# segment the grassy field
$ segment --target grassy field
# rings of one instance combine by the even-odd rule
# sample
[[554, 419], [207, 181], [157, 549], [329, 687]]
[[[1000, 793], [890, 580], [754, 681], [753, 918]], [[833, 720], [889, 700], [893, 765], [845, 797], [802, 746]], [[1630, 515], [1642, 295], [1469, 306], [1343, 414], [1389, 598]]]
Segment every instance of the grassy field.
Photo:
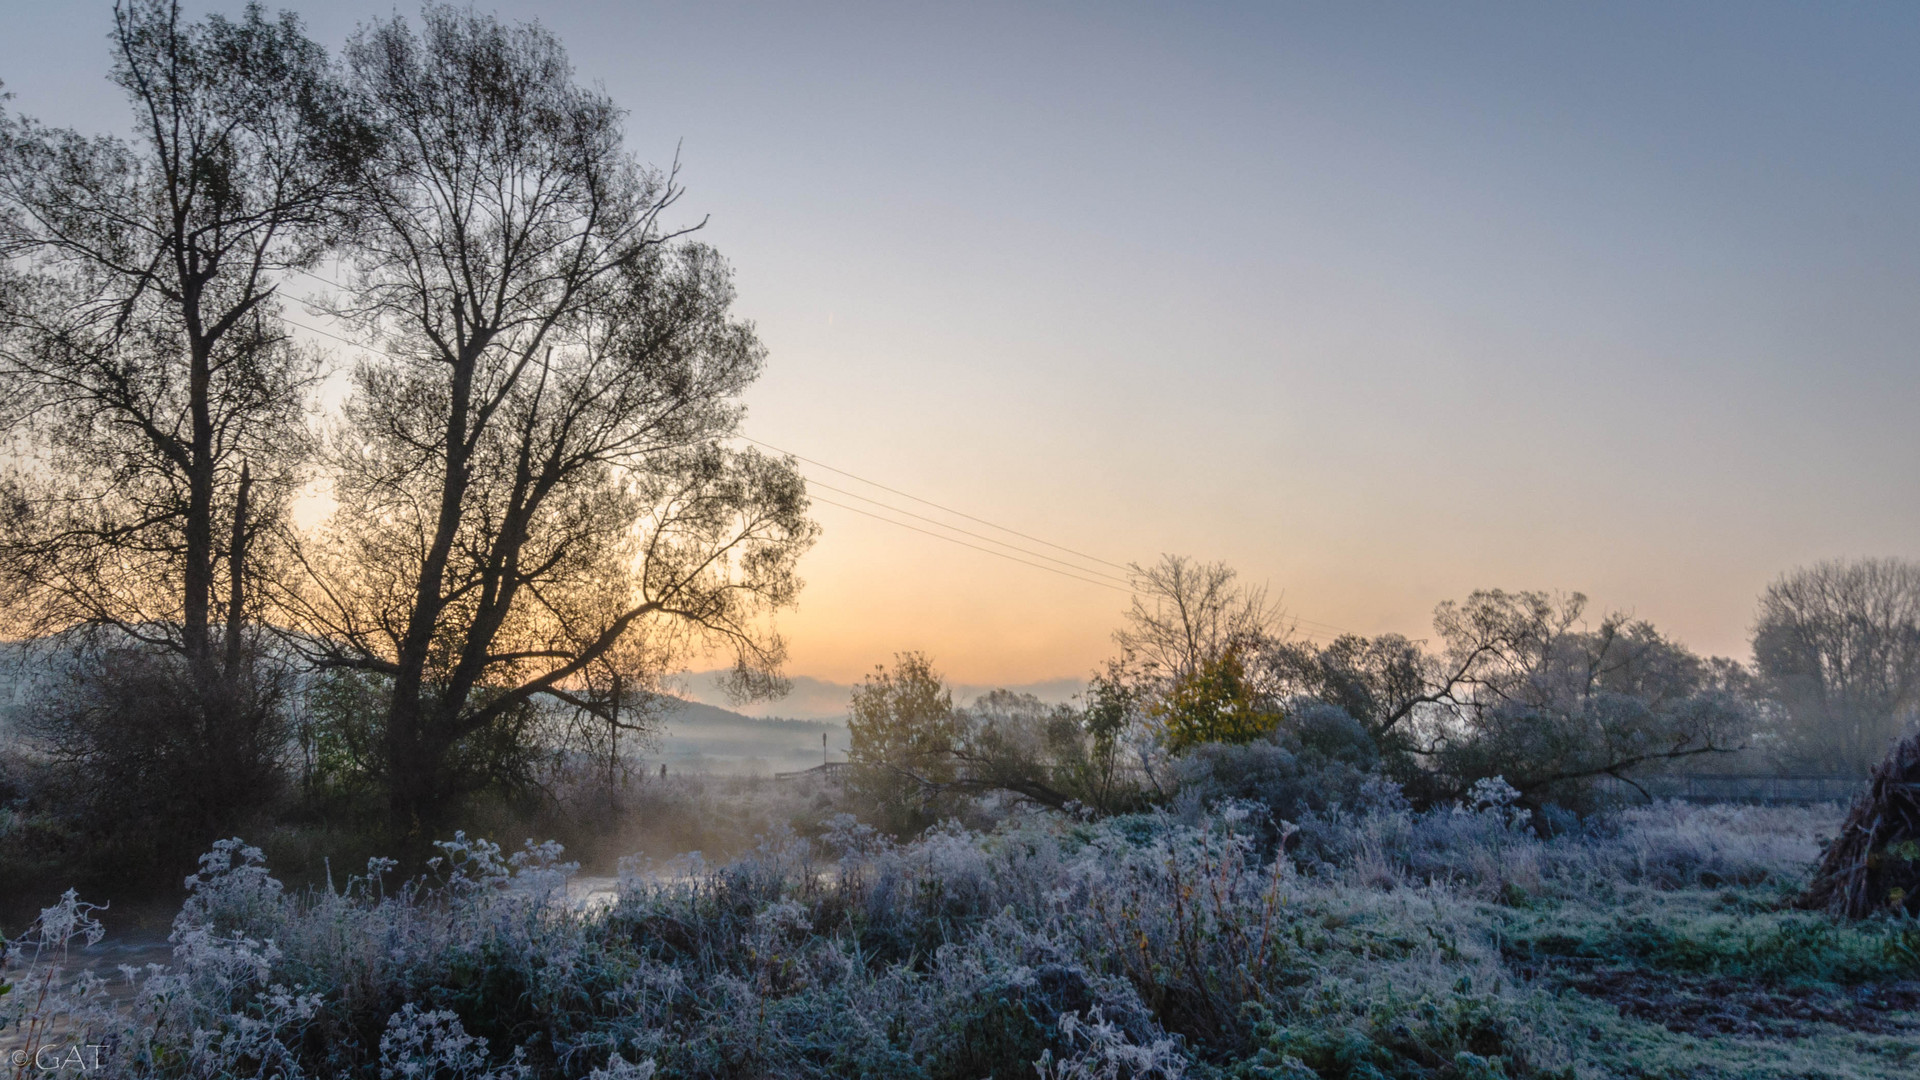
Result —
[[451, 842], [428, 878], [400, 882], [381, 864], [333, 889], [285, 890], [242, 844], [209, 855], [174, 928], [172, 963], [102, 981], [57, 969], [60, 944], [85, 934], [90, 914], [69, 902], [12, 951], [6, 1037], [103, 1044], [110, 1076], [621, 1077], [1436, 1077], [1910, 1077], [1920, 1072], [1920, 924], [1891, 920], [1846, 924], [1786, 906], [1840, 810], [1654, 805], [1597, 818], [1577, 832], [1542, 840], [1521, 812], [1500, 808], [1412, 813], [1385, 797], [1371, 811], [1283, 826], [1240, 806], [1093, 821], [1017, 813], [985, 833], [950, 826], [898, 845], [842, 816], [803, 836], [775, 829], [753, 852], [719, 865], [695, 858], [626, 864], [614, 894], [587, 905], [568, 898], [569, 866], [551, 845], [509, 855], [482, 841]]

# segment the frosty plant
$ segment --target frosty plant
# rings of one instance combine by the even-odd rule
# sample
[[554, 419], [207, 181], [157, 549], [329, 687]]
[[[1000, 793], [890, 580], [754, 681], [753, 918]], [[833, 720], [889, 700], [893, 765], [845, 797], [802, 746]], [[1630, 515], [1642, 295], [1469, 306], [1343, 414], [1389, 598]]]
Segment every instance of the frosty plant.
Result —
[[1035, 1068], [1042, 1080], [1177, 1080], [1186, 1075], [1186, 1064], [1175, 1039], [1156, 1039], [1144, 1046], [1128, 1040], [1125, 1032], [1103, 1016], [1096, 1005], [1084, 1020], [1075, 1012], [1063, 1013], [1057, 1022], [1064, 1041], [1076, 1048], [1057, 1060], [1051, 1050], [1044, 1051]]
[[56, 905], [45, 909], [19, 938], [5, 942], [4, 962], [0, 962], [0, 1031], [18, 1031], [23, 1037], [10, 1059], [15, 1080], [40, 1067], [36, 1064], [56, 1057], [46, 1051], [59, 1046], [62, 1061], [77, 1051], [85, 1061], [89, 1052], [97, 1055], [98, 1046], [85, 1043], [81, 1035], [109, 1015], [104, 999], [104, 983], [90, 972], [81, 971], [69, 980], [63, 979], [72, 942], [77, 938], [94, 945], [105, 935], [104, 925], [94, 915], [105, 907], [81, 901], [70, 888]]
[[1513, 805], [1521, 797], [1521, 793], [1506, 781], [1503, 776], [1495, 776], [1475, 781], [1469, 789], [1467, 803], [1475, 810], [1504, 808]]
[[[7, 1022], [62, 1056], [96, 1043], [114, 1075], [147, 1078], [344, 1076], [368, 1080], [643, 1080], [658, 1076], [1041, 1076], [1051, 1080], [1167, 1080], [1247, 1061], [1246, 1076], [1384, 1076], [1463, 1080], [1559, 1080], [1572, 1075], [1651, 1075], [1641, 1048], [1661, 1034], [1582, 988], [1582, 963], [1559, 975], [1558, 958], [1594, 956], [1649, 980], [1681, 963], [1688, 978], [1839, 982], [1849, 1002], [1915, 972], [1912, 930], [1892, 920], [1836, 925], [1817, 915], [1746, 909], [1797, 879], [1827, 818], [1807, 810], [1652, 807], [1622, 812], [1611, 827], [1544, 837], [1514, 824], [1511, 797], [1489, 780], [1468, 804], [1415, 814], [1402, 804], [1303, 822], [1297, 856], [1278, 854], [1249, 804], [1084, 822], [1049, 814], [1014, 816], [989, 833], [948, 824], [901, 843], [840, 817], [814, 842], [785, 831], [729, 864], [684, 857], [651, 873], [629, 861], [615, 904], [584, 909], [565, 903], [557, 844], [510, 853], [488, 840], [456, 835], [427, 876], [381, 887], [382, 859], [341, 890], [285, 891], [247, 844], [225, 840], [204, 858], [175, 931], [173, 965], [128, 973], [138, 993], [117, 1016], [87, 975], [67, 983], [55, 972], [68, 942], [98, 933], [94, 909], [69, 895], [8, 950]], [[1689, 1048], [1667, 1074], [1705, 1076]]]
[[1105, 880], [1090, 889], [1093, 927], [1114, 961], [1158, 1013], [1181, 1018], [1183, 1028], [1233, 1042], [1241, 1025], [1241, 1004], [1265, 1001], [1288, 958], [1285, 884], [1291, 879], [1291, 865], [1277, 852], [1268, 868], [1262, 869], [1251, 838], [1237, 828], [1247, 818], [1246, 808], [1228, 805], [1223, 816], [1195, 829], [1174, 826], [1163, 815], [1161, 836], [1145, 846], [1108, 846], [1095, 865]]
[[559, 861], [565, 848], [553, 840], [537, 843], [529, 839], [524, 850], [503, 858], [501, 846], [483, 838], [469, 839], [463, 831], [456, 831], [452, 841], [436, 841], [433, 846], [442, 853], [428, 861], [429, 871], [439, 876], [442, 886], [451, 893], [458, 895], [486, 889], [511, 889], [541, 898], [564, 890], [567, 879], [577, 873], [580, 864]]
[[497, 1069], [488, 1067], [487, 1039], [467, 1034], [457, 1014], [447, 1010], [423, 1011], [410, 1002], [390, 1018], [386, 1032], [380, 1040], [381, 1080], [516, 1080], [529, 1072], [520, 1062], [521, 1052], [517, 1047], [511, 1061]]

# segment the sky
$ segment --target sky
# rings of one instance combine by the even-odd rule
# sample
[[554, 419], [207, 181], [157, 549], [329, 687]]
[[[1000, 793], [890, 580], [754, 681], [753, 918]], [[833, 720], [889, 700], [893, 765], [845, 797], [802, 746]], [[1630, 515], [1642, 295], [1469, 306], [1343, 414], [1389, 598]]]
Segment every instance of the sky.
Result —
[[[1483, 587], [1574, 590], [1647, 619], [1701, 652], [1744, 657], [1757, 594], [1782, 571], [1827, 557], [1920, 555], [1920, 5], [1888, 4], [832, 4], [548, 3], [479, 4], [512, 21], [537, 18], [567, 45], [578, 72], [628, 109], [629, 146], [645, 161], [681, 160], [682, 214], [735, 266], [739, 313], [755, 322], [770, 354], [743, 431], [763, 443], [1106, 562], [1012, 540], [1099, 573], [1171, 552], [1226, 562], [1282, 600], [1304, 633], [1429, 633], [1433, 605]], [[922, 649], [956, 682], [1011, 685], [1085, 674], [1108, 655], [1127, 593], [969, 549], [820, 503], [821, 540], [804, 561], [800, 607], [780, 616], [795, 673], [845, 683], [900, 650]], [[126, 131], [126, 109], [104, 77], [110, 4], [0, 1], [0, 74], [18, 112], [93, 131]], [[392, 3], [290, 3], [330, 47]], [[944, 514], [810, 464], [813, 478], [935, 518]], [[193, 0], [193, 14], [240, 5]]]

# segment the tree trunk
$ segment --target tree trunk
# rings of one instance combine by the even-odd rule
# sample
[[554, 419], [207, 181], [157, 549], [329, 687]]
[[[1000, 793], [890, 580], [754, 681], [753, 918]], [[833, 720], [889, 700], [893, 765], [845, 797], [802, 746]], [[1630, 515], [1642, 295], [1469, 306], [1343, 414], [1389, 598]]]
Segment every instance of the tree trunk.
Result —
[[197, 334], [198, 313], [190, 310], [190, 364], [189, 387], [190, 435], [187, 515], [184, 524], [185, 557], [182, 605], [182, 639], [195, 683], [203, 695], [210, 691], [215, 680], [210, 631], [213, 585], [213, 512], [214, 490], [213, 429], [209, 399], [210, 344]]
[[390, 825], [400, 836], [416, 841], [423, 840], [432, 823], [432, 794], [430, 787], [434, 763], [424, 760], [422, 731], [423, 707], [416, 681], [414, 694], [401, 695], [397, 687], [390, 703], [386, 734], [387, 782]]
[[451, 707], [444, 693], [433, 704], [427, 701], [426, 667], [442, 608], [446, 570], [461, 520], [469, 474], [469, 404], [475, 368], [484, 341], [468, 341], [454, 362], [450, 389], [451, 403], [444, 431], [446, 445], [434, 536], [418, 574], [407, 631], [398, 651], [387, 725], [389, 803], [394, 825], [413, 838], [433, 826], [443, 754], [437, 750], [441, 743], [430, 728]]
[[252, 481], [248, 465], [243, 462], [238, 486], [228, 558], [229, 566], [229, 593], [225, 635], [225, 678], [231, 688], [239, 677], [243, 643], [245, 588], [244, 584], [246, 535], [250, 490]]

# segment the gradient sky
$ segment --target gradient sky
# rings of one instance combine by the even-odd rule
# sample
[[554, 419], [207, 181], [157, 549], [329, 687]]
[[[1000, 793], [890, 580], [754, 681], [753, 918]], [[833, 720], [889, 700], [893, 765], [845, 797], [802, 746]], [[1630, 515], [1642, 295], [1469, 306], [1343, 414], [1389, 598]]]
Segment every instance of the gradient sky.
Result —
[[[1230, 562], [1316, 625], [1425, 635], [1434, 603], [1482, 587], [1571, 589], [1645, 617], [1702, 651], [1743, 656], [1756, 594], [1783, 569], [1829, 556], [1920, 554], [1920, 5], [1504, 5], [748, 5], [548, 2], [498, 4], [507, 19], [539, 18], [567, 43], [579, 71], [630, 110], [629, 143], [644, 160], [683, 159], [684, 212], [736, 266], [741, 309], [772, 351], [745, 430], [757, 439], [1118, 563], [1175, 551]], [[800, 609], [783, 617], [796, 672], [846, 681], [898, 649], [923, 648], [957, 681], [1014, 683], [1084, 673], [1103, 657], [1126, 597], [823, 506]], [[104, 79], [109, 3], [0, 3], [0, 73], [21, 112], [94, 130], [125, 130], [125, 109]], [[329, 46], [390, 2], [291, 3]]]

